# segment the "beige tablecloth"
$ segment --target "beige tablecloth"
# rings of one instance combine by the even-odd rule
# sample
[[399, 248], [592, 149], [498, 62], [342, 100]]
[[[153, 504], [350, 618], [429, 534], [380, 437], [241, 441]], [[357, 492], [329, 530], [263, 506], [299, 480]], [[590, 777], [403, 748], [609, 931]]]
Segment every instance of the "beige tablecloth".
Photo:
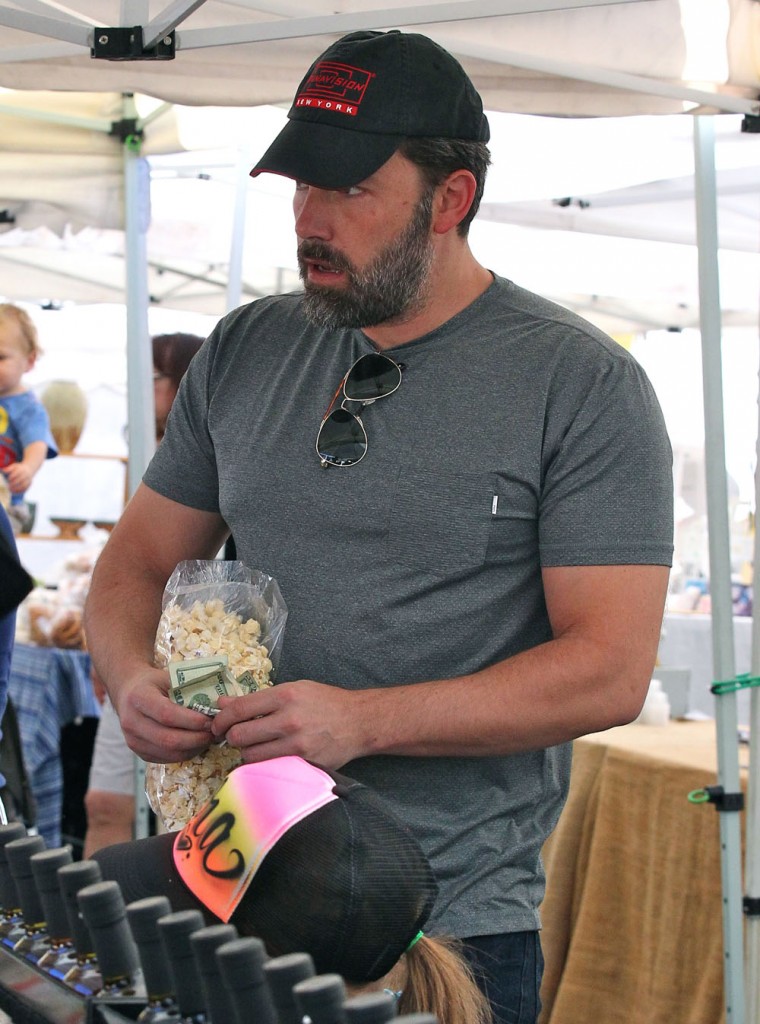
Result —
[[[722, 908], [719, 817], [713, 804], [692, 804], [687, 798], [691, 791], [716, 783], [717, 757], [714, 723], [674, 722], [665, 727], [631, 725], [576, 741], [570, 797], [554, 834], [546, 847], [547, 893], [542, 912], [546, 967], [541, 1024], [719, 1024], [724, 1020]], [[740, 757], [746, 764], [746, 747]]]

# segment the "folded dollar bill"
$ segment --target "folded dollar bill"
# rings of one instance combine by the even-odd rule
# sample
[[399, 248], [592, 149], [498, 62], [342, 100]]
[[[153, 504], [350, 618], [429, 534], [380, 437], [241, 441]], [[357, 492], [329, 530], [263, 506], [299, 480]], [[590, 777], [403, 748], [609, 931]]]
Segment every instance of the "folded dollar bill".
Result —
[[220, 668], [203, 675], [171, 688], [170, 695], [171, 699], [179, 705], [191, 708], [195, 710], [210, 709], [203, 712], [208, 714], [218, 710], [218, 698], [222, 696], [242, 696], [251, 691], [245, 687], [225, 668]]
[[168, 666], [172, 688], [182, 685], [194, 679], [199, 678], [217, 670], [225, 668], [228, 664], [228, 655], [220, 654], [211, 658], [202, 659], [197, 658], [175, 662], [170, 662]]
[[258, 683], [253, 674], [248, 670], [246, 670], [236, 677], [236, 681], [246, 693], [256, 692], [260, 688]]

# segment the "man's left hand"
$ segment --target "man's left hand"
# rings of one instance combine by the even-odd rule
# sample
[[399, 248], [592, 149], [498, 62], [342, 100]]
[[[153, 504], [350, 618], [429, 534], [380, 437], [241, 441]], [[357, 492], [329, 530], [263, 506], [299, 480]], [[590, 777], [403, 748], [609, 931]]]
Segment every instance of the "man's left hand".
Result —
[[357, 701], [361, 699], [361, 691], [351, 691], [310, 680], [300, 680], [269, 687], [245, 696], [219, 699], [220, 713], [213, 719], [213, 734], [240, 749], [246, 762], [258, 762], [281, 756], [296, 755], [326, 768], [336, 769], [364, 753], [361, 735], [362, 729], [366, 726], [356, 708]]

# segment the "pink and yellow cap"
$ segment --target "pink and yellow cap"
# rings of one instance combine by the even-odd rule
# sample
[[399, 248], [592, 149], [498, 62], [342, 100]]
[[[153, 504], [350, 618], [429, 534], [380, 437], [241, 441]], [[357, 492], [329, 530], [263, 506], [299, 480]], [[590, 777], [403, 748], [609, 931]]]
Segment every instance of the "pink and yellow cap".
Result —
[[173, 858], [176, 869], [185, 884], [208, 909], [223, 921], [229, 921], [266, 855], [289, 829], [321, 807], [338, 798], [334, 791], [335, 781], [324, 771], [296, 756], [287, 756], [260, 763], [241, 765], [230, 774], [216, 794], [176, 836], [173, 846]]

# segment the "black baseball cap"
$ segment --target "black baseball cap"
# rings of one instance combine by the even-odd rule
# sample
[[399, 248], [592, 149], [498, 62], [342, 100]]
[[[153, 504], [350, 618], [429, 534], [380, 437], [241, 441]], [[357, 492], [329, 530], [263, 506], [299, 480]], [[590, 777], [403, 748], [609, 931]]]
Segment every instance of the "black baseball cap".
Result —
[[292, 756], [234, 768], [214, 797], [180, 831], [107, 847], [94, 854], [105, 880], [118, 881], [126, 904], [151, 896], [166, 895], [174, 911], [200, 909], [207, 923], [234, 923], [240, 935], [260, 937], [270, 956], [310, 953], [318, 973], [338, 973], [351, 983], [379, 980], [391, 969], [421, 930], [432, 909], [438, 888], [433, 872], [415, 837], [372, 790], [353, 780]]
[[395, 31], [359, 31], [348, 34], [329, 47], [314, 62], [300, 84], [288, 115], [289, 121], [250, 173], [254, 177], [263, 172], [272, 172], [322, 188], [333, 189], [349, 187], [366, 179], [388, 160], [406, 137], [432, 137], [487, 142], [491, 134], [480, 96], [457, 59], [425, 35]]

